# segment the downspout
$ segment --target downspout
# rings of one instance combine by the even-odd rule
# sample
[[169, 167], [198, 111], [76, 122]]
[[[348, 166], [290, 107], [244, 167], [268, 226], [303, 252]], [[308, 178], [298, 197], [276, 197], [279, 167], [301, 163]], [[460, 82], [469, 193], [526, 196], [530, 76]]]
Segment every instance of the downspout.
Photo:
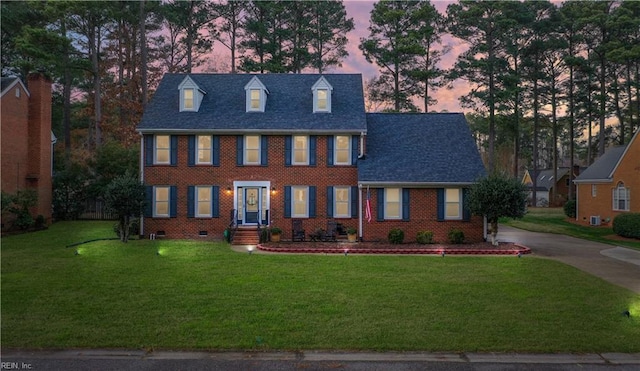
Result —
[[483, 235], [484, 241], [487, 241], [488, 237], [488, 232], [487, 234], [488, 227], [487, 229], [488, 225], [486, 214], [485, 216], [484, 214], [483, 219]]
[[358, 216], [358, 229], [359, 241], [362, 241], [363, 232], [362, 234], [363, 222], [362, 211], [363, 207], [362, 198], [362, 184], [357, 185], [359, 189], [358, 196], [358, 205], [359, 209]]
[[[576, 184], [575, 201], [576, 206], [575, 209], [575, 220], [578, 221], [579, 219], [579, 204], [578, 200], [579, 196], [579, 190], [580, 184]], [[592, 186], [593, 188], [593, 185]]]
[[[360, 159], [364, 158], [365, 154], [364, 143], [364, 138], [366, 135], [366, 133], [365, 132], [361, 132], [360, 135], [360, 149], [358, 159]], [[360, 186], [361, 188], [361, 185]]]
[[[140, 169], [140, 180], [143, 184], [144, 182], [144, 158], [143, 158], [145, 154], [144, 149], [144, 137], [141, 132], [140, 135], [140, 139], [141, 137], [140, 146], [140, 165], [139, 163]], [[140, 236], [144, 236], [144, 213], [140, 216], [140, 220], [139, 227], [140, 229], [139, 234]]]

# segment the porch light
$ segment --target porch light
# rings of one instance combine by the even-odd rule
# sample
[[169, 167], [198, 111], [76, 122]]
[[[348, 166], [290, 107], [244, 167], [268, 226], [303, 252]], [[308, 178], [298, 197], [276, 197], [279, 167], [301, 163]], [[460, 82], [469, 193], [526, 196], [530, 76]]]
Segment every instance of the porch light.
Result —
[[271, 193], [274, 194], [276, 193], [276, 188], [274, 187], [271, 188]]
[[231, 194], [231, 189], [232, 188], [228, 187], [226, 188], [226, 192], [228, 195]]

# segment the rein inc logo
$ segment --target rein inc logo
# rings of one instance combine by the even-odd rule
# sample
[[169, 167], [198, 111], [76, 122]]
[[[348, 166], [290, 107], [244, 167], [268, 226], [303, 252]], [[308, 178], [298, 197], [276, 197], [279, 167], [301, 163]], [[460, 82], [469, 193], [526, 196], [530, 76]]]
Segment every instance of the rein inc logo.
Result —
[[32, 364], [28, 363], [20, 362], [0, 362], [0, 369], [3, 370], [23, 370], [32, 369]]

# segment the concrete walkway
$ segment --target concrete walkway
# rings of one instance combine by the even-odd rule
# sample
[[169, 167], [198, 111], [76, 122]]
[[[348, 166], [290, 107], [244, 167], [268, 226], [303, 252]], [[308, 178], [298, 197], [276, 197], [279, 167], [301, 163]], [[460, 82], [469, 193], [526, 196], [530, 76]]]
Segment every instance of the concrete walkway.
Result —
[[627, 288], [632, 291], [640, 294], [640, 251], [622, 247], [615, 247], [611, 245], [590, 241], [562, 235], [532, 232], [501, 225], [499, 225], [498, 240], [505, 242], [515, 242], [531, 248], [533, 256], [547, 257], [575, 267], [588, 273], [601, 278], [611, 283]]

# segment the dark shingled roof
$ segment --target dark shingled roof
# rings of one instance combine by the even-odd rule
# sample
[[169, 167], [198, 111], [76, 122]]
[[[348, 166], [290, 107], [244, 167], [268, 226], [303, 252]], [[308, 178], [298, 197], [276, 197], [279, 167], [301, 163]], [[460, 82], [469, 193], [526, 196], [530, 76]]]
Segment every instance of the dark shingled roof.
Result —
[[0, 92], [3, 92], [4, 94], [5, 89], [9, 87], [12, 83], [18, 79], [17, 77], [13, 76], [11, 77], [2, 77], [0, 83]]
[[[537, 185], [536, 191], [537, 190], [549, 191], [558, 181], [560, 179], [568, 173], [569, 168], [558, 168], [557, 173], [557, 179], [551, 179], [553, 176], [553, 169], [547, 169], [539, 170], [536, 183]], [[527, 184], [528, 190], [533, 188], [531, 183]]]
[[[358, 133], [366, 130], [366, 122], [361, 74], [169, 74], [165, 74], [159, 86], [147, 108], [137, 129], [142, 132], [157, 131], [209, 131], [236, 132], [250, 131], [265, 132], [305, 132]], [[188, 76], [206, 93], [198, 112], [179, 112], [179, 84]], [[269, 93], [267, 99], [265, 112], [246, 112], [246, 97], [244, 87], [255, 75], [264, 84]], [[313, 113], [313, 96], [311, 87], [323, 76], [333, 88], [332, 92], [331, 113]]]
[[618, 146], [616, 147], [610, 148], [590, 166], [575, 179], [575, 182], [587, 182], [593, 180], [610, 180], [610, 177], [613, 170], [618, 163], [626, 148], [626, 146]]
[[471, 183], [487, 174], [465, 118], [462, 113], [439, 113], [417, 114], [401, 113], [397, 114], [385, 113], [367, 114], [368, 123], [366, 157], [358, 161], [358, 177], [360, 182], [371, 183], [409, 183], [440, 184]]

